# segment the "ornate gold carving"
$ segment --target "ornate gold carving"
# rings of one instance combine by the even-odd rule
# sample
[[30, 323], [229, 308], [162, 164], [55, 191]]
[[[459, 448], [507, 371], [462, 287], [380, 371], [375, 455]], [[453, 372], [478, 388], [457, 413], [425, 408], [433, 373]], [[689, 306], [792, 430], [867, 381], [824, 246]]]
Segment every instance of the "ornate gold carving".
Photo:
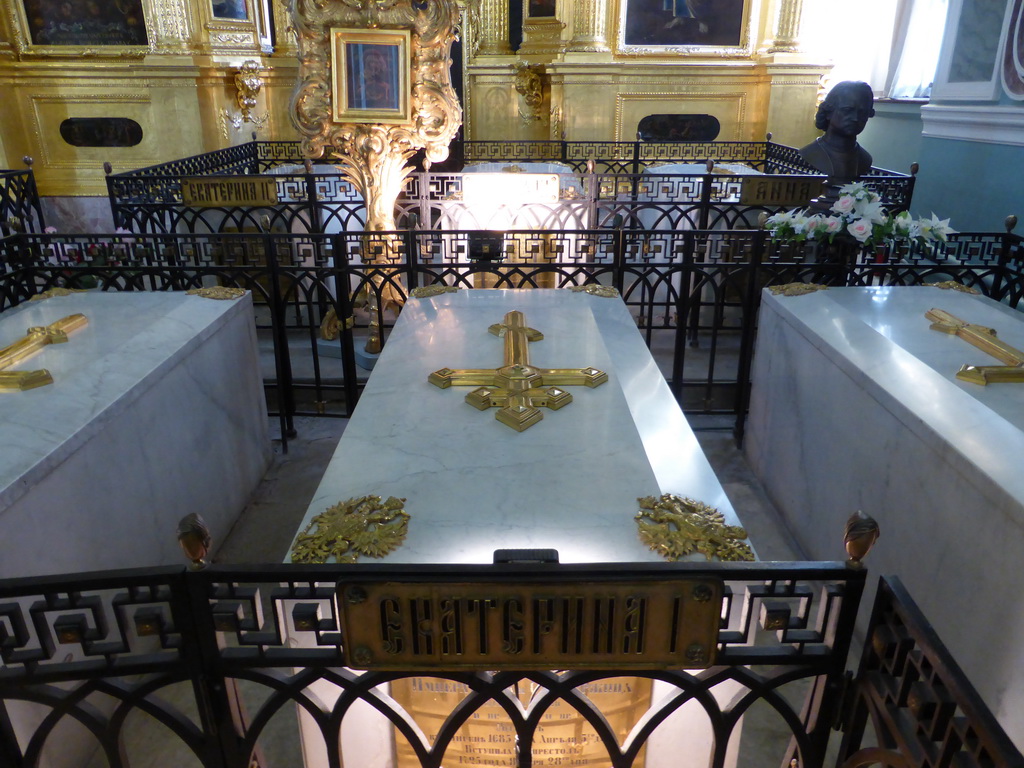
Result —
[[980, 291], [974, 288], [965, 285], [956, 281], [951, 280], [925, 284], [931, 287], [933, 287], [945, 290], [950, 290], [975, 295], [979, 295]]
[[598, 285], [594, 284], [573, 286], [568, 289], [572, 292], [581, 292], [600, 297], [607, 298], [615, 298], [619, 297], [619, 293], [617, 289], [611, 286]]
[[505, 365], [496, 369], [441, 369], [430, 374], [427, 381], [441, 388], [460, 385], [477, 386], [465, 398], [467, 403], [480, 410], [498, 407], [495, 419], [521, 433], [544, 418], [539, 407], [556, 410], [572, 402], [572, 396], [564, 387], [578, 384], [593, 388], [607, 382], [607, 373], [592, 367], [569, 369], [540, 369], [529, 364], [529, 342], [543, 340], [543, 333], [526, 326], [523, 313], [518, 310], [506, 313], [503, 323], [491, 325], [488, 332], [504, 339]]
[[246, 291], [240, 288], [224, 286], [215, 286], [186, 290], [186, 295], [195, 295], [204, 298], [219, 300], [228, 300], [237, 299], [245, 295]]
[[930, 329], [958, 336], [974, 346], [1003, 362], [1003, 366], [983, 366], [965, 365], [956, 373], [956, 378], [973, 383], [983, 385], [1000, 382], [1024, 382], [1024, 351], [1019, 350], [998, 339], [994, 329], [976, 324], [968, 323], [941, 309], [933, 308], [925, 313], [926, 318], [933, 320]]
[[226, 45], [239, 46], [253, 43], [253, 35], [250, 33], [224, 32], [222, 33], [215, 33], [210, 36], [211, 42], [222, 45]]
[[3, 370], [28, 358], [40, 351], [44, 347], [51, 344], [67, 343], [70, 332], [86, 326], [89, 322], [81, 312], [62, 318], [47, 326], [38, 326], [29, 328], [25, 337], [0, 350], [0, 391], [22, 391], [53, 383], [52, 375], [45, 369], [11, 372]]
[[[299, 78], [293, 99], [293, 121], [301, 136], [303, 153], [309, 158], [321, 158], [328, 149], [341, 163], [340, 170], [362, 195], [366, 208], [366, 231], [385, 232], [395, 231], [394, 207], [411, 168], [407, 162], [418, 149], [424, 149], [426, 166], [447, 159], [449, 144], [462, 123], [462, 112], [450, 80], [450, 47], [460, 11], [456, 0], [437, 0], [415, 5], [409, 0], [347, 0], [329, 5], [319, 0], [295, 0], [292, 17], [299, 38]], [[331, 30], [357, 27], [412, 30], [411, 119], [410, 124], [338, 123], [332, 122], [334, 93], [331, 69]], [[382, 287], [384, 305], [401, 306], [401, 296], [384, 268], [369, 273], [374, 285]], [[372, 318], [366, 348], [371, 353], [379, 351], [381, 344], [377, 320], [377, 291], [371, 291], [369, 311]], [[384, 262], [401, 246], [394, 236], [385, 236], [379, 259]]]
[[[244, 124], [243, 114], [237, 113], [233, 113], [226, 108], [221, 110], [219, 118], [221, 133], [225, 140], [230, 140], [231, 134], [229, 128], [237, 130], [241, 129]], [[252, 117], [251, 122], [254, 132], [259, 132], [263, 130], [269, 121], [269, 112], [262, 115]]]
[[529, 65], [519, 60], [514, 66], [514, 87], [520, 97], [519, 117], [526, 123], [540, 121], [542, 116], [543, 96], [543, 85], [541, 77], [542, 67]]
[[744, 542], [748, 535], [743, 527], [726, 525], [722, 514], [715, 509], [699, 501], [670, 494], [663, 494], [659, 499], [652, 496], [639, 498], [640, 511], [635, 515], [641, 540], [651, 549], [672, 562], [697, 551], [710, 560], [715, 557], [723, 561], [754, 561], [754, 555], [749, 545]]
[[586, 52], [605, 51], [609, 49], [606, 38], [606, 4], [602, 2], [591, 2], [591, 0], [576, 0], [573, 11], [574, 19], [574, 30], [573, 39], [569, 47], [570, 51]]
[[168, 50], [177, 51], [189, 49], [191, 38], [186, 10], [186, 6], [178, 0], [153, 0], [154, 11], [152, 15], [153, 29], [153, 35], [151, 39], [158, 41], [158, 45], [154, 46], [154, 50]]
[[474, 15], [474, 21], [477, 21], [474, 54], [490, 54], [503, 55], [511, 52], [509, 41], [509, 24], [507, 0], [479, 0], [475, 5], [477, 9]]
[[67, 296], [76, 293], [85, 293], [86, 291], [82, 289], [71, 289], [60, 287], [54, 287], [52, 288], [30, 297], [30, 301], [40, 301], [55, 297]]
[[447, 293], [454, 293], [460, 291], [459, 287], [442, 285], [434, 285], [414, 288], [409, 294], [413, 297], [419, 299], [427, 298]]
[[774, 286], [769, 286], [769, 290], [773, 295], [794, 296], [798, 296], [805, 295], [819, 291], [828, 289], [828, 286], [824, 285], [809, 283], [790, 283]]
[[362, 555], [378, 558], [383, 557], [401, 546], [407, 534], [409, 515], [403, 508], [405, 499], [390, 497], [383, 502], [380, 496], [371, 495], [340, 502], [314, 517], [310, 523], [297, 537], [291, 551], [291, 561], [302, 563], [326, 563], [332, 558], [339, 563], [353, 563]]
[[[338, 338], [342, 326], [335, 310], [332, 307], [325, 315], [320, 328], [320, 337], [325, 340], [334, 340]], [[354, 316], [349, 316], [344, 323], [344, 330], [351, 330], [354, 326]]]
[[799, 48], [798, 42], [803, 0], [782, 0], [778, 15], [775, 36], [772, 46], [768, 49], [768, 53], [785, 52], [797, 52]]
[[237, 90], [236, 101], [241, 110], [243, 122], [253, 122], [252, 112], [257, 106], [257, 97], [263, 86], [263, 80], [260, 74], [261, 66], [258, 61], [246, 60], [233, 79]]

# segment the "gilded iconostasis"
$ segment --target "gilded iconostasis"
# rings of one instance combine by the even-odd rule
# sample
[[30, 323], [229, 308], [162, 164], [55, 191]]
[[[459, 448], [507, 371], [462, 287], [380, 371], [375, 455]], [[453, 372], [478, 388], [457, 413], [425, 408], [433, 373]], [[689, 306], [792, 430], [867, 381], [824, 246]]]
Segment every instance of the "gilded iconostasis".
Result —
[[[31, 156], [43, 196], [105, 196], [104, 164], [126, 171], [252, 140], [296, 140], [290, 106], [298, 71], [297, 50], [286, 0], [11, 0], [0, 9], [0, 83], [6, 108], [0, 112], [0, 165], [20, 168], [22, 156]], [[760, 140], [768, 130], [780, 142], [797, 145], [814, 137], [813, 114], [824, 66], [800, 53], [797, 41], [802, 0], [466, 0], [454, 64], [464, 111], [463, 136], [472, 139], [635, 140], [641, 119], [651, 115], [707, 115], [719, 122], [719, 140]], [[370, 6], [375, 0], [333, 0]]]

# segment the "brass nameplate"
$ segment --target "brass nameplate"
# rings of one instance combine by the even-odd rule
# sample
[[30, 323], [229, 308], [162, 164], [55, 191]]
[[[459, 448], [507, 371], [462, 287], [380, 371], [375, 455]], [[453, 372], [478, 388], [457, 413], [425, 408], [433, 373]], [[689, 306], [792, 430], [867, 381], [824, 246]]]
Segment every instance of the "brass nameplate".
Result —
[[741, 177], [740, 205], [790, 206], [805, 206], [815, 197], [821, 194], [822, 178], [795, 179], [791, 176], [750, 175]]
[[721, 580], [704, 578], [672, 581], [604, 584], [455, 584], [387, 583], [348, 585], [339, 599], [343, 606], [342, 632], [347, 664], [352, 668], [418, 670], [472, 668], [516, 670], [584, 668], [628, 670], [675, 668], [702, 669], [714, 663], [723, 591]]
[[190, 177], [181, 179], [183, 204], [192, 207], [243, 206], [266, 206], [278, 204], [276, 181], [271, 179], [252, 177], [225, 177]]

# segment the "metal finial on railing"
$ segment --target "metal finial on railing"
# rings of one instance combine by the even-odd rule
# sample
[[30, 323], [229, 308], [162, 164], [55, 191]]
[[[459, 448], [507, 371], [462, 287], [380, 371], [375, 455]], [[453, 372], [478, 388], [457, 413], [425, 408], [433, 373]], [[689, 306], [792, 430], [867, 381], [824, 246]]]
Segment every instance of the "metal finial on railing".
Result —
[[862, 511], [858, 510], [849, 517], [845, 527], [844, 542], [846, 551], [850, 558], [847, 562], [848, 567], [863, 568], [861, 561], [870, 551], [879, 537], [880, 533], [878, 523], [871, 517]]
[[761, 211], [758, 216], [758, 228], [762, 230], [766, 228], [767, 220], [769, 217], [768, 211]]
[[305, 173], [309, 174], [313, 174], [313, 168], [312, 159], [306, 158], [303, 162]]
[[27, 155], [22, 158], [24, 164], [30, 168], [34, 165], [34, 161], [33, 157]]
[[182, 549], [191, 562], [190, 566], [194, 571], [204, 568], [207, 564], [206, 558], [211, 545], [211, 538], [209, 530], [203, 519], [196, 513], [190, 513], [180, 520], [177, 527], [177, 538]]
[[919, 170], [919, 165], [916, 161], [910, 165], [910, 172], [911, 176], [916, 176]]
[[1017, 216], [1013, 215], [1008, 215], [1004, 221], [1004, 225], [1008, 233], [1012, 232], [1016, 226], [1018, 221]]
[[766, 142], [770, 142], [772, 139], [773, 134], [771, 132], [767, 132], [766, 135]]
[[260, 217], [260, 223], [263, 233], [269, 233], [271, 228], [271, 221], [269, 215], [264, 214], [264, 215]]
[[105, 175], [110, 175], [112, 172], [112, 164], [108, 161], [103, 162], [103, 168]]
[[714, 169], [715, 163], [714, 159], [707, 159], [706, 162], [707, 173], [712, 173]]

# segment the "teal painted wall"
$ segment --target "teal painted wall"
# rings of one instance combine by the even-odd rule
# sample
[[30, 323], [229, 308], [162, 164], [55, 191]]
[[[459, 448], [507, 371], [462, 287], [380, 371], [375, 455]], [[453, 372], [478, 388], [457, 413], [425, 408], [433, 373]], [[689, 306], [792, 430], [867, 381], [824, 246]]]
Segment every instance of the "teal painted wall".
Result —
[[[911, 211], [916, 215], [927, 215], [934, 211], [943, 218], [951, 218], [950, 225], [958, 231], [1003, 231], [1006, 216], [1012, 214], [1024, 219], [1024, 146], [925, 137], [921, 139], [920, 169]], [[1018, 226], [1017, 233], [1024, 233], [1024, 226]]]
[[922, 133], [921, 102], [889, 102], [877, 100], [875, 104], [876, 115], [869, 120], [865, 129], [858, 138], [859, 143], [872, 155], [874, 166], [902, 173], [909, 173], [911, 164], [920, 161]]
[[[1003, 231], [1006, 215], [1017, 215], [1022, 221], [1016, 231], [1024, 235], [1024, 147], [983, 142], [934, 138], [922, 135], [921, 107], [919, 103], [877, 101], [876, 114], [859, 137], [859, 142], [872, 154], [874, 166], [905, 173], [909, 172], [912, 163], [918, 162], [919, 170], [911, 210], [914, 216], [927, 216], [934, 212], [942, 218], [949, 218], [951, 227], [959, 231]], [[1020, 106], [1020, 102], [1005, 100], [1004, 104]]]

